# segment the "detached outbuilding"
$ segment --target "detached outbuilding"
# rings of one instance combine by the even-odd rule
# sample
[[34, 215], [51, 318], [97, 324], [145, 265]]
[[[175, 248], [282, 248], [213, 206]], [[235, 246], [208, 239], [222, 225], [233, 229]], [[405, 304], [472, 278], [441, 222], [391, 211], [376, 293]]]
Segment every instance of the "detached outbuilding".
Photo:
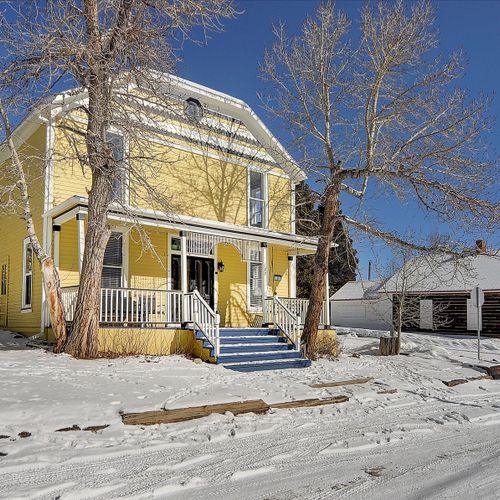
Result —
[[361, 328], [381, 330], [387, 330], [392, 328], [392, 302], [390, 297], [386, 294], [377, 292], [381, 286], [381, 281], [352, 281], [347, 283], [331, 296], [330, 304], [331, 312], [331, 322], [336, 326]]
[[392, 297], [394, 313], [397, 303], [398, 294], [404, 293], [408, 297], [413, 299], [415, 305], [418, 300], [415, 315], [404, 323], [406, 328], [425, 330], [438, 330], [444, 332], [458, 334], [474, 333], [477, 329], [477, 309], [471, 304], [470, 291], [479, 285], [484, 291], [485, 300], [482, 310], [482, 333], [500, 337], [500, 256], [487, 255], [484, 240], [478, 240], [476, 252], [459, 258], [446, 256], [436, 257], [419, 257], [410, 260], [378, 290]]

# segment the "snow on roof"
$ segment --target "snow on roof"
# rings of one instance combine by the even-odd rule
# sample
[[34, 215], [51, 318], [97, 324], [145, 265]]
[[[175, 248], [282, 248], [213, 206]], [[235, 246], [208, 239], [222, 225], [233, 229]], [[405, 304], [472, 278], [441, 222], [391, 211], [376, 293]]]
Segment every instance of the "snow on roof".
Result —
[[331, 296], [331, 300], [359, 300], [364, 299], [377, 298], [376, 294], [376, 290], [380, 287], [381, 283], [380, 281], [368, 280], [364, 280], [360, 281], [351, 281], [347, 283]]
[[450, 292], [471, 291], [477, 284], [484, 290], [500, 290], [500, 255], [496, 256], [477, 254], [459, 258], [446, 256], [432, 257], [418, 257], [409, 261], [384, 284], [384, 292], [395, 292], [404, 289], [410, 292]]

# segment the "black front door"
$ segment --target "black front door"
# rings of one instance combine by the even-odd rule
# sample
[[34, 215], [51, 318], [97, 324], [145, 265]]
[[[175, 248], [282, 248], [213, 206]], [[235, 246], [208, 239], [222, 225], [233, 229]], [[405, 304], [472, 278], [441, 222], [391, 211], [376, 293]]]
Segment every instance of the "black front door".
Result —
[[188, 283], [189, 291], [196, 289], [213, 310], [214, 307], [214, 260], [200, 257], [187, 257], [188, 265]]

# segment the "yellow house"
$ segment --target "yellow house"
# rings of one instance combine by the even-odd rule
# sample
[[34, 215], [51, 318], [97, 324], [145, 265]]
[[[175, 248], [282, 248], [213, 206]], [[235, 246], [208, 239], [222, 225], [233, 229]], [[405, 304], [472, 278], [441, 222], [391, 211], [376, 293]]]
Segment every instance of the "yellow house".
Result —
[[[141, 103], [136, 88], [134, 103], [138, 125], [141, 129], [141, 154], [134, 154], [129, 135], [117, 122], [109, 133], [114, 156], [123, 163], [123, 175], [112, 188], [117, 195], [108, 213], [112, 234], [107, 246], [102, 275], [101, 312], [102, 350], [159, 353], [194, 350], [197, 337], [213, 359], [248, 351], [223, 347], [226, 336], [238, 347], [252, 336], [267, 333], [271, 324], [287, 351], [299, 352], [299, 327], [304, 318], [308, 301], [296, 298], [296, 256], [315, 252], [316, 239], [295, 234], [295, 186], [307, 176], [247, 104], [235, 98], [171, 75], [165, 75], [174, 112], [161, 114], [154, 109], [154, 102]], [[84, 249], [90, 175], [78, 165], [78, 127], [86, 122], [79, 108], [86, 103], [85, 92], [59, 94], [33, 111], [14, 131], [30, 180], [30, 194], [37, 232], [46, 250], [52, 254], [60, 275], [67, 320], [71, 325]], [[31, 335], [47, 335], [50, 327], [39, 270], [26, 237], [25, 224], [18, 213], [0, 214], [0, 327]], [[144, 184], [165, 196], [153, 199]], [[329, 325], [328, 307], [324, 308], [322, 322]], [[148, 339], [146, 348], [137, 346], [137, 338]], [[263, 352], [270, 347], [267, 336], [261, 340]], [[8, 152], [2, 149], [0, 163], [8, 162]], [[144, 177], [142, 186], [135, 180]]]

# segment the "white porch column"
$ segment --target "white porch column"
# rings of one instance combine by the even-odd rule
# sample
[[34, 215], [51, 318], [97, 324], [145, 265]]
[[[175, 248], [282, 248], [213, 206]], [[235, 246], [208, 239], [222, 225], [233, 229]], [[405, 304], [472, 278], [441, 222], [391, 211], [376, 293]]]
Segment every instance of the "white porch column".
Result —
[[296, 298], [296, 256], [288, 256], [288, 278], [289, 298]]
[[53, 257], [54, 265], [57, 271], [59, 271], [60, 259], [60, 236], [61, 226], [59, 225], [53, 225]]
[[77, 227], [78, 254], [79, 269], [80, 275], [82, 270], [84, 250], [85, 247], [84, 214], [79, 213], [76, 215]]
[[260, 250], [261, 255], [262, 273], [261, 289], [262, 291], [262, 310], [264, 314], [266, 304], [265, 303], [267, 298], [268, 290], [268, 250], [266, 242], [262, 242]]
[[187, 237], [185, 231], [180, 231], [181, 249], [181, 289], [184, 294], [188, 294], [188, 279], [187, 256]]
[[329, 293], [329, 273], [327, 270], [325, 281], [325, 299], [326, 303], [324, 307], [325, 313], [325, 325], [328, 326], [330, 325], [330, 314]]

